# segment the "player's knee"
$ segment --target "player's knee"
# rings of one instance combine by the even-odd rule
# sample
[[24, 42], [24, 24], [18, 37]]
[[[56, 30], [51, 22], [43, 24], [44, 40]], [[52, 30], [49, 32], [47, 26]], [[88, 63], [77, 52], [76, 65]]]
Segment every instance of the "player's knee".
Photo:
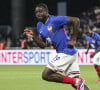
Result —
[[44, 80], [48, 80], [48, 77], [46, 73], [44, 71], [42, 74], [42, 79]]
[[43, 71], [42, 75], [42, 79], [46, 80], [47, 81], [51, 81], [51, 77], [54, 72], [50, 69], [48, 68], [47, 68]]

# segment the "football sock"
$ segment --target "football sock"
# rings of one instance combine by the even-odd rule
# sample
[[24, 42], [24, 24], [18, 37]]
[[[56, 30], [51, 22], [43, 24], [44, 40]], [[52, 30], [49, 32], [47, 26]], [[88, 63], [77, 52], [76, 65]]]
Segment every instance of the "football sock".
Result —
[[95, 68], [98, 76], [100, 80], [100, 66], [99, 66]]
[[21, 48], [25, 48], [25, 44], [27, 41], [28, 40], [24, 39], [21, 44]]
[[73, 84], [77, 83], [76, 82], [76, 79], [75, 78], [67, 77], [69, 76], [64, 76], [63, 81], [62, 79], [62, 83]]

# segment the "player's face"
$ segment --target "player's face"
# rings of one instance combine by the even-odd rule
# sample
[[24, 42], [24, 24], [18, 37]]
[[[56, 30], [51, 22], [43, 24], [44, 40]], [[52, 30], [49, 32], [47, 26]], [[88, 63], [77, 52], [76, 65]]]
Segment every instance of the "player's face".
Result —
[[88, 32], [89, 33], [85, 33], [90, 37], [92, 37], [92, 33]]
[[43, 20], [47, 17], [48, 11], [43, 8], [44, 7], [36, 7], [35, 11], [36, 17], [37, 19], [42, 21]]

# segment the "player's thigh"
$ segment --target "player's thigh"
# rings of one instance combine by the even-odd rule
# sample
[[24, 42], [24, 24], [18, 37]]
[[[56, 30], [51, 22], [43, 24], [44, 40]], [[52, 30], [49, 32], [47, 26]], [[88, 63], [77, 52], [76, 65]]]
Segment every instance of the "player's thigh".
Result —
[[75, 77], [80, 76], [80, 70], [78, 62], [77, 64], [77, 59], [78, 59], [76, 55], [76, 59], [68, 69], [69, 70], [67, 70], [63, 73], [66, 73], [64, 74], [71, 77]]
[[99, 52], [94, 56], [93, 61], [93, 63], [97, 65], [100, 65], [100, 52]]
[[47, 67], [48, 67], [53, 70], [55, 71], [59, 71], [64, 72], [66, 69], [67, 68], [75, 61], [76, 55], [68, 55], [60, 53], [61, 54], [59, 54], [53, 59], [48, 63]]

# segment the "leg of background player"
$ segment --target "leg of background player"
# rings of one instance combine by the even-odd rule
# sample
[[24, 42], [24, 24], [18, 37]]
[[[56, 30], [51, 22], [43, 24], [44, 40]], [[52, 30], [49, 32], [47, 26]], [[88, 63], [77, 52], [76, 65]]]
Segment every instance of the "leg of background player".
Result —
[[100, 83], [100, 66], [96, 65], [94, 65], [96, 71], [99, 79], [98, 78], [98, 82], [97, 80], [96, 83]]

